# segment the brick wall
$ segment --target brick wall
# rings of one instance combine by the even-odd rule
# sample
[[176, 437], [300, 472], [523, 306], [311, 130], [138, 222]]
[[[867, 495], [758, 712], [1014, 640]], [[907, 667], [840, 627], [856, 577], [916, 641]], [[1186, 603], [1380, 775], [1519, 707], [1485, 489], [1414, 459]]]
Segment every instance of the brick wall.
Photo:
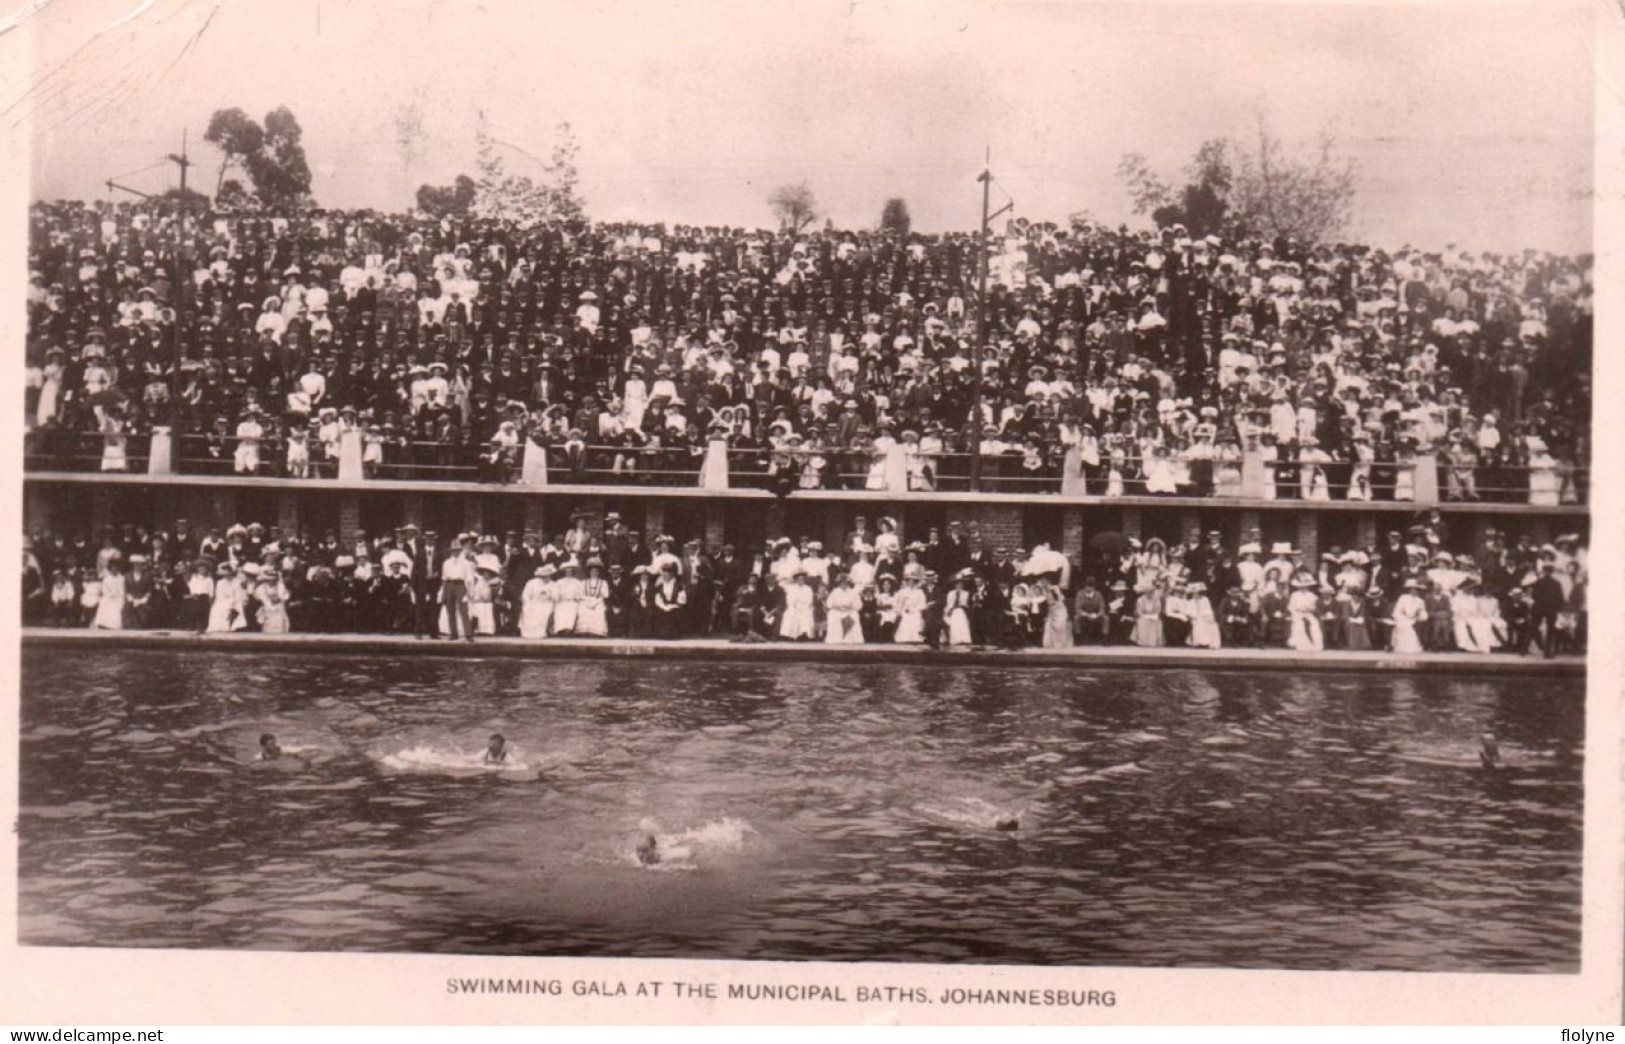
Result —
[[707, 550], [713, 554], [719, 551], [726, 542], [727, 505], [721, 502], [711, 501], [706, 504], [705, 517], [705, 545]]
[[1080, 562], [1085, 548], [1085, 536], [1084, 513], [1080, 508], [1067, 508], [1063, 515], [1061, 546], [1059, 550], [1069, 559], [1075, 563]]
[[1126, 537], [1137, 538], [1141, 536], [1143, 528], [1141, 510], [1137, 507], [1125, 507], [1122, 512], [1120, 532]]
[[1302, 550], [1304, 563], [1312, 569], [1318, 568], [1320, 549], [1320, 519], [1318, 514], [1313, 512], [1303, 512], [1297, 518], [1297, 546]]
[[299, 535], [301, 518], [301, 501], [299, 495], [293, 492], [283, 492], [278, 497], [278, 507], [277, 524], [285, 536], [292, 537]]
[[523, 505], [523, 528], [528, 532], [533, 531], [545, 538], [546, 534], [547, 514], [545, 510], [545, 501], [543, 496], [526, 496]]
[[1199, 511], [1193, 510], [1183, 510], [1180, 517], [1180, 530], [1182, 540], [1188, 542], [1193, 539], [1201, 540], [1203, 532], [1202, 527], [1202, 519]]
[[[339, 508], [338, 537], [341, 543], [350, 541], [358, 529], [362, 529], [362, 514], [360, 496], [355, 494], [347, 494], [340, 497]], [[464, 505], [477, 502], [475, 498], [467, 498]], [[465, 505], [465, 519], [467, 509]]]
[[[948, 522], [959, 521], [965, 528], [968, 536], [974, 532], [979, 539], [980, 546], [990, 549], [1002, 546], [1013, 549], [1024, 546], [1024, 528], [1023, 513], [1019, 507], [1003, 505], [955, 505], [948, 507], [947, 518]], [[976, 546], [979, 540], [972, 540], [972, 547]]]

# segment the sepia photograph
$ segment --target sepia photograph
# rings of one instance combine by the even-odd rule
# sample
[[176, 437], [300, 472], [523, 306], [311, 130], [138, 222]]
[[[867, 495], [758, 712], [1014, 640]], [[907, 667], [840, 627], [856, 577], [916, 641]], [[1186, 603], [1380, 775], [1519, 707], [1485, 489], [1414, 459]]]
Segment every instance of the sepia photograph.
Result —
[[[0, 125], [20, 144], [16, 258], [27, 296], [6, 309], [20, 366], [12, 537], [21, 540], [13, 942], [23, 953], [89, 949], [1019, 967], [1579, 976], [1588, 923], [1587, 873], [1588, 764], [1620, 753], [1597, 745], [1586, 663], [1619, 616], [1591, 615], [1599, 14], [1592, 5], [883, 2], [670, 4], [399, 0], [64, 0], [24, 5], [4, 25], [28, 46], [0, 83]], [[1012, 1001], [1088, 1012], [1117, 1000], [1089, 974], [1054, 995]], [[476, 963], [436, 992], [487, 990]]]

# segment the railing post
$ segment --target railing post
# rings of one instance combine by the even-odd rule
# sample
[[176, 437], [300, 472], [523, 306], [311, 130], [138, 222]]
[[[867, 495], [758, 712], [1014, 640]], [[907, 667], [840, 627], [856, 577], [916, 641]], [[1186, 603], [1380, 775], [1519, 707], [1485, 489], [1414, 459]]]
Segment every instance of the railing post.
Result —
[[147, 474], [152, 475], [166, 475], [173, 474], [173, 442], [172, 429], [166, 426], [155, 426], [151, 432]]
[[524, 446], [519, 484], [523, 486], [540, 488], [548, 485], [548, 475], [546, 459], [546, 448], [527, 437]]
[[1267, 480], [1267, 470], [1262, 451], [1256, 448], [1243, 450], [1240, 495], [1243, 499], [1262, 499]]
[[1438, 458], [1434, 453], [1416, 455], [1413, 477], [1413, 492], [1414, 502], [1420, 506], [1432, 506], [1439, 503]]
[[698, 478], [698, 487], [708, 490], [726, 490], [730, 488], [729, 458], [726, 439], [710, 439], [707, 444], [706, 453]]
[[352, 429], [341, 433], [340, 452], [338, 467], [338, 478], [342, 481], [360, 481], [364, 480], [363, 457], [363, 435], [359, 429]]

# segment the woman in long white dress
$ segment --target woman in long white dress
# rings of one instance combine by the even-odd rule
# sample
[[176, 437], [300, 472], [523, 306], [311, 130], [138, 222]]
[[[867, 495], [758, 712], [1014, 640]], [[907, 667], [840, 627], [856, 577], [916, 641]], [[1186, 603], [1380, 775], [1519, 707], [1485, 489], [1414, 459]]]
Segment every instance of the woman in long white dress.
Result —
[[521, 598], [522, 602], [519, 629], [522, 638], [541, 639], [547, 637], [553, 617], [555, 596], [553, 578], [556, 574], [556, 568], [550, 564], [544, 564], [537, 569], [522, 591]]
[[1191, 626], [1189, 643], [1192, 648], [1221, 648], [1221, 633], [1205, 583], [1195, 582], [1188, 585], [1186, 602]]
[[1145, 471], [1146, 492], [1150, 494], [1174, 494], [1178, 492], [1174, 463], [1167, 449], [1154, 441], [1148, 439], [1143, 445], [1142, 451]]
[[1416, 593], [1423, 585], [1413, 580], [1406, 583], [1404, 592], [1397, 598], [1391, 610], [1393, 627], [1391, 639], [1392, 651], [1396, 653], [1418, 654], [1424, 651], [1417, 629], [1418, 625], [1428, 619], [1425, 603]]
[[609, 586], [603, 575], [603, 565], [600, 559], [594, 558], [587, 562], [587, 577], [583, 584], [575, 631], [578, 636], [607, 637], [607, 605], [609, 594]]
[[114, 412], [109, 412], [103, 419], [101, 429], [103, 436], [103, 452], [101, 460], [101, 471], [106, 472], [124, 472], [128, 470], [127, 446], [128, 437], [126, 421]]
[[496, 575], [484, 562], [476, 566], [467, 589], [468, 606], [471, 624], [477, 633], [488, 636], [495, 634], [495, 618], [494, 611]]
[[92, 624], [94, 629], [115, 630], [124, 630], [124, 614], [126, 602], [125, 578], [120, 563], [114, 560], [108, 562], [102, 573], [100, 598]]
[[561, 575], [555, 586], [555, 604], [553, 614], [553, 633], [560, 636], [572, 635], [576, 632], [584, 588], [580, 575], [580, 566], [572, 559], [564, 563], [560, 570]]
[[1556, 459], [1550, 454], [1546, 442], [1537, 436], [1531, 436], [1528, 440], [1529, 454], [1529, 504], [1539, 506], [1558, 506], [1560, 498], [1561, 480]]
[[707, 441], [705, 453], [699, 475], [699, 488], [707, 490], [725, 490], [729, 488], [729, 468], [727, 456], [728, 445], [725, 431], [719, 426], [713, 426]]
[[780, 629], [780, 638], [791, 641], [815, 638], [814, 593], [805, 576], [798, 573], [790, 577], [784, 588], [785, 607]]
[[235, 568], [228, 563], [223, 563], [219, 569], [206, 630], [210, 633], [224, 633], [246, 629], [247, 624], [244, 614], [246, 595]]
[[947, 632], [947, 645], [969, 645], [973, 643], [973, 636], [970, 619], [971, 597], [970, 580], [962, 575], [955, 580], [953, 588], [947, 593], [943, 614], [943, 622]]
[[1324, 648], [1323, 637], [1318, 611], [1319, 605], [1315, 580], [1306, 574], [1300, 574], [1291, 581], [1292, 591], [1288, 598], [1288, 608], [1290, 629], [1288, 647], [1300, 651], [1319, 651]]
[[278, 573], [272, 572], [263, 577], [256, 589], [256, 598], [259, 604], [258, 612], [261, 632], [267, 634], [288, 634], [290, 629], [290, 623], [286, 605], [288, 593]]
[[826, 620], [826, 630], [825, 643], [830, 644], [862, 644], [865, 640], [860, 621], [861, 597], [848, 576], [841, 576], [825, 598]]
[[924, 618], [927, 602], [926, 595], [912, 578], [905, 578], [902, 588], [898, 591], [895, 600], [895, 610], [897, 614], [897, 624], [893, 639], [894, 643], [901, 644], [921, 643], [925, 641]]
[[1474, 627], [1478, 614], [1478, 602], [1470, 583], [1464, 583], [1452, 593], [1449, 600], [1450, 604], [1453, 640], [1459, 651], [1480, 653], [1492, 650], [1479, 644], [1479, 629]]

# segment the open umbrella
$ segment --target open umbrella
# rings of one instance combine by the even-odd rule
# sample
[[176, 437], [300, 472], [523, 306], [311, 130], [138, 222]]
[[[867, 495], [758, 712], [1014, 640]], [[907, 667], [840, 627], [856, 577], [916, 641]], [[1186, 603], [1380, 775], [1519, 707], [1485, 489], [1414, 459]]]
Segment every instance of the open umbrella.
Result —
[[1112, 554], [1119, 554], [1128, 548], [1128, 540], [1122, 533], [1115, 531], [1104, 531], [1092, 536], [1088, 542], [1090, 547], [1103, 553]]

